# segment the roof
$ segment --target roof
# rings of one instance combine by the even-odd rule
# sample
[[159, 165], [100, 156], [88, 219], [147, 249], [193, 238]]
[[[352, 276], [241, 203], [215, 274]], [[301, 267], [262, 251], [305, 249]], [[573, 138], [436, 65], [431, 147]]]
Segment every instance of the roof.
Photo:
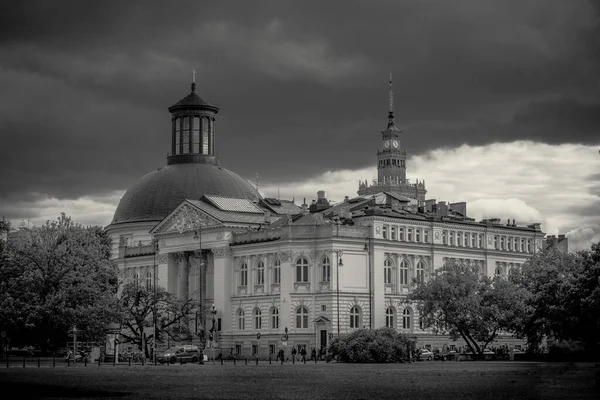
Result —
[[255, 213], [232, 211], [224, 211], [203, 200], [192, 200], [188, 199], [187, 201], [205, 213], [222, 222], [226, 222], [244, 224], [265, 224], [265, 216], [262, 212], [259, 214]]
[[192, 83], [191, 93], [186, 96], [180, 100], [175, 104], [167, 109], [172, 113], [175, 111], [182, 109], [196, 108], [197, 109], [208, 109], [214, 111], [216, 114], [219, 110], [219, 108], [211, 104], [207, 101], [203, 99], [197, 94], [195, 92], [195, 83]]
[[284, 215], [295, 215], [301, 213], [301, 208], [293, 202], [288, 200], [283, 200], [271, 198], [264, 198], [260, 203], [260, 205], [269, 209], [273, 212], [277, 214]]
[[255, 205], [254, 203], [247, 199], [243, 198], [235, 198], [218, 196], [210, 195], [205, 195], [203, 199], [214, 206], [223, 211], [245, 212], [250, 213], [255, 213], [264, 214], [264, 211]]
[[250, 182], [231, 171], [213, 164], [187, 163], [189, 164], [172, 164], [160, 169], [150, 172], [129, 188], [120, 201], [111, 224], [151, 221], [161, 221], [185, 199], [199, 199], [204, 195], [210, 195], [243, 199], [254, 200], [261, 197], [257, 190]]

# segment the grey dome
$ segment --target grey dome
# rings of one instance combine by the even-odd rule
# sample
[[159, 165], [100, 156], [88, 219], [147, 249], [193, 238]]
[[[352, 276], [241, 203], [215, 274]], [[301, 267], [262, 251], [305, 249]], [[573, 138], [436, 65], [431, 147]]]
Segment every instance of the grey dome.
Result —
[[216, 195], [253, 200], [261, 197], [257, 190], [250, 182], [231, 171], [213, 164], [188, 163], [186, 164], [173, 164], [149, 173], [143, 177], [124, 194], [115, 212], [111, 225], [124, 223], [154, 221], [161, 221], [176, 207], [185, 199], [199, 199], [204, 195]]

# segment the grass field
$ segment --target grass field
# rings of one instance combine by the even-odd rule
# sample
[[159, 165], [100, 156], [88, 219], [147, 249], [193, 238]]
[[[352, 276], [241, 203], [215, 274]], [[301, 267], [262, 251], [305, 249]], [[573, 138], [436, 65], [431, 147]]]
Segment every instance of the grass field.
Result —
[[18, 367], [4, 368], [0, 365], [0, 397], [4, 399], [71, 399], [75, 398], [98, 399], [173, 399], [196, 398], [223, 399], [257, 398], [264, 399], [428, 399], [600, 399], [600, 392], [595, 386], [596, 367], [592, 364], [566, 364], [510, 362], [420, 362], [411, 364], [384, 364], [372, 365], [327, 363], [311, 364], [276, 364], [198, 365], [146, 366], [104, 365], [100, 367], [94, 365], [50, 368]]

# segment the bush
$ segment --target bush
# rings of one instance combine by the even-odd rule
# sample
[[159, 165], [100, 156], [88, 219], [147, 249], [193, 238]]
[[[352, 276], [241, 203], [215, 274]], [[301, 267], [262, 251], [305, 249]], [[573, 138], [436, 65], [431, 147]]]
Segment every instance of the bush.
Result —
[[563, 340], [555, 342], [549, 345], [548, 350], [548, 359], [552, 361], [584, 361], [591, 358], [591, 352], [586, 352], [585, 343], [578, 341]]
[[398, 333], [393, 328], [382, 328], [374, 330], [360, 329], [348, 334], [345, 334], [333, 340], [330, 346], [330, 352], [333, 357], [337, 357], [339, 361], [351, 363], [388, 363], [403, 362], [407, 359], [408, 349], [407, 347], [411, 345], [406, 335]]

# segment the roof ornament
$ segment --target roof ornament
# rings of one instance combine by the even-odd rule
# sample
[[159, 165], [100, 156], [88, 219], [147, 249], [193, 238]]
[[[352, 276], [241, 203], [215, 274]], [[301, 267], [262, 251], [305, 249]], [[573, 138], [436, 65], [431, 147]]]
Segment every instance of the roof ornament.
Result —
[[196, 84], [195, 81], [195, 77], [197, 73], [197, 72], [194, 68], [192, 71], [193, 78], [191, 88], [192, 86], [192, 92], [195, 93], [195, 88]]

